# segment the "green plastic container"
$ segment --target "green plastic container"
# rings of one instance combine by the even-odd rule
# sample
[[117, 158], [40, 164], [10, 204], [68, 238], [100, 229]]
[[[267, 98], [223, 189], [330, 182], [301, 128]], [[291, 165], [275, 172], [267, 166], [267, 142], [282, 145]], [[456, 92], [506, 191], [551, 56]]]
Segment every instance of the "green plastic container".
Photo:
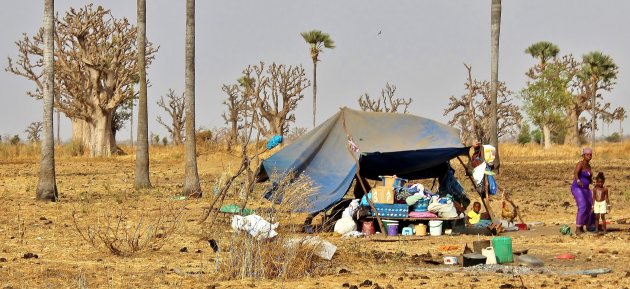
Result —
[[501, 264], [504, 263], [509, 263], [513, 262], [512, 241], [511, 237], [496, 237], [492, 239], [492, 244], [496, 257], [497, 263]]

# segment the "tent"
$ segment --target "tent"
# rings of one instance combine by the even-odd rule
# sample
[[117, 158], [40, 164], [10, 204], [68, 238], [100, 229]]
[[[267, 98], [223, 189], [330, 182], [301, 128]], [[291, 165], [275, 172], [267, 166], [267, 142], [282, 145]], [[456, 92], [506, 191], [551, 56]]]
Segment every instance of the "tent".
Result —
[[[317, 190], [309, 197], [307, 211], [313, 213], [326, 210], [342, 199], [352, 184], [357, 168], [357, 163], [351, 154], [355, 155], [359, 163], [361, 176], [377, 181], [380, 175], [394, 175], [407, 179], [415, 179], [439, 177], [449, 168], [448, 161], [455, 157], [468, 154], [469, 148], [461, 144], [458, 130], [444, 124], [425, 118], [408, 114], [365, 112], [344, 108], [320, 125], [263, 161], [259, 171], [258, 180], [263, 181], [272, 177], [281, 178], [287, 173], [293, 171], [296, 177], [301, 174], [306, 174], [313, 182]], [[359, 152], [348, 150], [349, 140], [350, 135]]]

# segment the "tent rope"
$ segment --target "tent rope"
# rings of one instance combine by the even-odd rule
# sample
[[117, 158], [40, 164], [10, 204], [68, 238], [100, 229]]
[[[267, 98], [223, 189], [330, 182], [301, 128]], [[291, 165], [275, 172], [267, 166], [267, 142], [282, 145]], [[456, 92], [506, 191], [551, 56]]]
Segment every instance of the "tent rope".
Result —
[[365, 197], [370, 207], [376, 218], [380, 228], [383, 230], [384, 228], [383, 224], [378, 212], [375, 207], [371, 199], [372, 198], [368, 198], [368, 193], [363, 181], [362, 177], [360, 175], [360, 167], [359, 162], [357, 158], [351, 148], [350, 144], [353, 140], [352, 136], [348, 131], [345, 119], [345, 111], [341, 108], [341, 113], [343, 128], [345, 132], [348, 139], [348, 144], [346, 147], [349, 153], [352, 157], [355, 162], [357, 167], [356, 172], [357, 182], [360, 183], [362, 189]]

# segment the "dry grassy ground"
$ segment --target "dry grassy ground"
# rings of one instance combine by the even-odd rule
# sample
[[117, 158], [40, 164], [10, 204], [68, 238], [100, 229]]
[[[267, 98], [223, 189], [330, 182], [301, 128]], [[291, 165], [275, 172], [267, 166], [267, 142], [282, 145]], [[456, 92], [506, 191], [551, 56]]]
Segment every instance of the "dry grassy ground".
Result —
[[[181, 188], [183, 165], [181, 149], [152, 149], [151, 178], [154, 188], [146, 191], [135, 191], [133, 187], [134, 157], [130, 156], [96, 159], [64, 157], [57, 158], [57, 183], [62, 199], [57, 203], [39, 202], [34, 199], [38, 168], [37, 158], [6, 153], [0, 161], [0, 282], [2, 288], [121, 288], [251, 288], [341, 288], [362, 283], [368, 279], [374, 284], [365, 288], [437, 288], [446, 286], [456, 288], [517, 288], [523, 284], [528, 288], [622, 288], [630, 283], [630, 270], [626, 265], [630, 260], [630, 228], [615, 221], [630, 218], [630, 174], [629, 169], [630, 145], [600, 145], [595, 151], [592, 165], [595, 171], [605, 171], [613, 205], [610, 227], [617, 230], [604, 236], [586, 234], [578, 237], [564, 236], [558, 233], [559, 224], [573, 224], [576, 208], [569, 189], [573, 167], [579, 159], [579, 149], [571, 147], [558, 147], [545, 152], [534, 146], [505, 145], [501, 147], [503, 166], [498, 181], [512, 192], [527, 221], [542, 221], [546, 225], [521, 234], [512, 234], [514, 250], [526, 249], [546, 262], [545, 269], [513, 273], [509, 270], [471, 271], [462, 268], [428, 264], [422, 261], [429, 255], [439, 261], [442, 255], [458, 255], [460, 250], [441, 252], [440, 246], [446, 245], [463, 247], [465, 243], [472, 244], [476, 236], [450, 236], [428, 237], [418, 241], [376, 242], [360, 239], [344, 239], [328, 234], [319, 235], [339, 247], [333, 261], [323, 263], [322, 275], [286, 281], [274, 280], [225, 280], [215, 270], [216, 255], [206, 241], [209, 237], [216, 238], [220, 247], [228, 242], [232, 235], [224, 219], [210, 231], [208, 221], [200, 225], [197, 221], [205, 208], [212, 201], [215, 182], [222, 173], [236, 169], [240, 159], [233, 154], [203, 150], [199, 157], [199, 171], [205, 196], [198, 200], [173, 200]], [[146, 250], [129, 257], [120, 257], [93, 247], [79, 235], [71, 213], [76, 212], [76, 223], [81, 228], [105, 222], [104, 216], [124, 214], [128, 229], [142, 220], [145, 224], [179, 209], [183, 210], [176, 229], [159, 250]], [[566, 274], [561, 272], [594, 268], [610, 268], [614, 272], [597, 276]], [[556, 254], [569, 252], [577, 255], [576, 260], [566, 261], [553, 259]], [[288, 224], [282, 224], [279, 234], [294, 234]], [[251, 202], [254, 207], [263, 202], [257, 197]], [[460, 181], [470, 188], [458, 169]], [[28, 253], [36, 254], [37, 258], [24, 258]], [[299, 223], [302, 217], [295, 217], [293, 223]], [[498, 209], [499, 201], [493, 204]]]

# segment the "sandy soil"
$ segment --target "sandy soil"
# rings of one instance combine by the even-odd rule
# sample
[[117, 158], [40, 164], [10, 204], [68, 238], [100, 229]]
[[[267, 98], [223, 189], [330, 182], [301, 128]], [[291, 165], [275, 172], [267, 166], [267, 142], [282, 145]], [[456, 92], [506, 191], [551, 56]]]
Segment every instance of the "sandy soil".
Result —
[[[85, 288], [121, 288], [348, 288], [355, 285], [361, 288], [519, 288], [523, 285], [527, 288], [630, 288], [630, 245], [630, 226], [616, 222], [630, 217], [630, 176], [627, 159], [610, 156], [593, 160], [593, 168], [606, 172], [614, 208], [609, 216], [611, 232], [606, 235], [584, 234], [580, 236], [563, 236], [558, 231], [561, 224], [574, 224], [575, 205], [569, 190], [572, 169], [577, 159], [552, 159], [511, 157], [504, 160], [499, 182], [511, 191], [527, 222], [538, 221], [546, 223], [529, 231], [505, 234], [513, 238], [513, 250], [528, 249], [530, 254], [540, 258], [546, 263], [542, 269], [507, 266], [488, 269], [474, 269], [425, 263], [428, 259], [440, 261], [442, 256], [459, 255], [465, 243], [471, 246], [478, 236], [441, 236], [393, 242], [376, 242], [365, 239], [344, 239], [327, 233], [319, 236], [339, 246], [324, 275], [282, 282], [275, 280], [223, 280], [213, 272], [215, 255], [205, 238], [208, 222], [200, 225], [197, 221], [212, 199], [215, 179], [223, 172], [235, 169], [239, 159], [227, 153], [210, 153], [199, 156], [199, 170], [205, 196], [198, 200], [173, 200], [173, 196], [180, 192], [183, 173], [181, 155], [151, 160], [151, 178], [154, 189], [136, 192], [133, 188], [134, 157], [127, 156], [104, 159], [68, 158], [57, 160], [57, 184], [62, 197], [59, 203], [38, 202], [34, 199], [38, 165], [36, 160], [0, 160], [0, 283], [3, 288]], [[160, 214], [160, 208], [184, 207], [181, 221], [173, 237], [159, 250], [142, 252], [130, 257], [120, 257], [95, 249], [79, 236], [73, 221], [72, 212], [77, 212], [77, 221], [80, 226], [92, 224], [106, 212], [116, 214], [122, 207], [131, 220], [144, 214], [148, 218]], [[610, 268], [613, 272], [596, 276], [573, 274], [577, 269]], [[553, 257], [562, 253], [571, 253], [577, 256], [574, 260], [558, 260]], [[445, 245], [452, 246], [456, 250], [440, 251]], [[224, 220], [219, 230], [227, 231]], [[287, 229], [280, 228], [281, 233], [290, 234]], [[498, 210], [500, 201], [492, 204]], [[469, 187], [459, 172], [462, 183]]]

